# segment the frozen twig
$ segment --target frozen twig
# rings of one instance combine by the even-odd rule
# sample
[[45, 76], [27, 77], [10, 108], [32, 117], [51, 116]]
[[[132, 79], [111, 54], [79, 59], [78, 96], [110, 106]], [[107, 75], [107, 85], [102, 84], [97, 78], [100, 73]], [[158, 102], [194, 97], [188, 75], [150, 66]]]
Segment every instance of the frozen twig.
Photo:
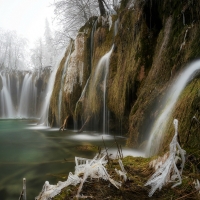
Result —
[[[182, 177], [181, 179], [182, 172], [185, 162], [185, 150], [183, 150], [180, 146], [178, 142], [177, 135], [178, 137], [178, 120], [176, 119], [174, 119], [175, 134], [170, 144], [170, 149], [168, 158], [166, 160], [157, 170], [147, 182], [145, 185], [146, 187], [147, 185], [151, 186], [151, 189], [149, 193], [150, 198], [157, 189], [161, 190], [161, 188], [165, 185], [170, 182], [175, 182], [175, 184], [171, 187], [173, 188], [182, 183]], [[181, 168], [179, 171], [178, 169], [176, 165], [176, 164], [178, 160], [181, 160]], [[180, 154], [180, 158], [179, 156]]]
[[[121, 187], [121, 183], [114, 180], [111, 177], [108, 173], [105, 167], [106, 163], [107, 164], [108, 160], [105, 159], [106, 155], [100, 156], [101, 155], [96, 155], [93, 159], [89, 159], [77, 157], [75, 157], [75, 161], [76, 165], [75, 168], [75, 172], [73, 175], [70, 171], [67, 181], [63, 182], [59, 181], [56, 185], [50, 185], [48, 181], [46, 181], [41, 192], [40, 193], [35, 199], [36, 200], [48, 200], [60, 193], [63, 188], [68, 186], [69, 185], [76, 185], [80, 183], [76, 197], [79, 198], [79, 197], [83, 198], [80, 195], [83, 185], [88, 178], [94, 179], [92, 178], [98, 179], [100, 178], [104, 180], [108, 181], [112, 184], [117, 188]], [[124, 174], [125, 170], [123, 166], [122, 162], [119, 161], [120, 166], [123, 172]], [[83, 178], [79, 177], [83, 174]]]
[[127, 173], [125, 169], [124, 170], [124, 166], [121, 160], [121, 159], [118, 160], [121, 170], [119, 170], [115, 169], [116, 173], [121, 177], [123, 177], [123, 180], [126, 181], [127, 179], [127, 174], [126, 176]]

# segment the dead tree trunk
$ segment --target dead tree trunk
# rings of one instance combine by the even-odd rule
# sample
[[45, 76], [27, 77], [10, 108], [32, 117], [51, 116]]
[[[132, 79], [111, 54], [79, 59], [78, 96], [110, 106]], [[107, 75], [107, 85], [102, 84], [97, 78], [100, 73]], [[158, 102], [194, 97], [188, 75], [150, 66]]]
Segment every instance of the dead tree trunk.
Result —
[[101, 16], [105, 16], [106, 14], [105, 8], [103, 2], [103, 0], [98, 0], [100, 13]]
[[65, 119], [63, 125], [59, 128], [59, 132], [60, 130], [63, 131], [64, 131], [65, 128], [69, 117], [69, 114]]
[[81, 128], [78, 132], [79, 133], [83, 132], [83, 131], [85, 127], [88, 123], [91, 117], [92, 116], [88, 116], [85, 122]]

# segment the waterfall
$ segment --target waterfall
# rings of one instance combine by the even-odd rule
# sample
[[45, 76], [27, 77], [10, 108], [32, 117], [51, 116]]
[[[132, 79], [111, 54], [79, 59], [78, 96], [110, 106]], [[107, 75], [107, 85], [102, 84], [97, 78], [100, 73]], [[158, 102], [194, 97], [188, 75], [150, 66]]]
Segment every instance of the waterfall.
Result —
[[95, 70], [94, 78], [93, 83], [94, 87], [95, 86], [99, 83], [99, 75], [103, 75], [103, 89], [102, 87], [103, 93], [103, 126], [103, 133], [109, 132], [108, 131], [108, 126], [109, 116], [106, 102], [107, 98], [107, 78], [109, 70], [110, 57], [112, 53], [114, 46], [115, 45], [113, 45], [109, 52], [106, 53], [100, 60]]
[[91, 33], [91, 42], [90, 45], [91, 43], [90, 49], [91, 47], [90, 51], [90, 55], [91, 65], [92, 68], [93, 53], [94, 43], [94, 33], [95, 33], [98, 20], [97, 18], [93, 25]]
[[57, 71], [58, 68], [60, 64], [61, 60], [64, 56], [65, 52], [65, 49], [61, 54], [61, 55], [58, 59], [52, 72], [49, 79], [46, 90], [46, 94], [42, 107], [42, 111], [41, 109], [39, 124], [46, 125], [44, 126], [49, 126], [48, 119], [49, 108], [51, 96], [53, 91], [54, 84]]
[[62, 73], [61, 84], [59, 93], [58, 106], [58, 123], [60, 123], [61, 117], [61, 113], [62, 97], [63, 91], [64, 79], [66, 75], [67, 67], [68, 67], [69, 59], [70, 57], [73, 44], [71, 41], [71, 43], [70, 50], [64, 65], [64, 68]]
[[57, 67], [56, 66], [50, 76], [48, 83], [47, 89], [46, 90], [46, 94], [43, 105], [42, 106], [41, 116], [40, 119], [39, 123], [44, 125], [46, 126], [50, 125], [48, 123], [48, 114], [50, 102], [51, 95], [52, 93], [55, 80], [56, 72], [57, 72], [58, 64]]
[[[31, 91], [32, 87], [31, 89], [32, 76], [30, 74], [26, 74], [24, 80], [23, 79], [22, 90], [20, 100], [19, 108], [18, 113], [18, 115], [21, 119], [21, 117], [26, 118], [30, 117], [29, 116], [29, 106], [35, 105], [34, 104], [33, 99], [31, 101], [30, 97], [31, 92], [33, 91]], [[32, 101], [32, 105], [30, 105], [30, 100], [31, 102]]]
[[19, 105], [20, 101], [21, 92], [20, 94], [21, 90], [20, 89], [20, 83], [18, 75], [17, 77], [17, 81], [16, 85], [17, 89], [16, 87], [17, 97], [17, 105]]
[[114, 37], [117, 35], [118, 31], [119, 22], [119, 18], [115, 21], [114, 26]]
[[19, 117], [25, 118], [36, 117], [37, 101], [37, 89], [35, 85], [35, 81], [33, 77], [33, 75], [31, 72], [29, 75], [29, 73], [25, 75], [22, 85], [20, 99], [19, 101], [18, 116]]
[[150, 132], [150, 137], [148, 141], [147, 147], [145, 151], [147, 156], [151, 156], [157, 154], [159, 150], [160, 146], [161, 142], [162, 143], [165, 132], [175, 105], [181, 93], [189, 81], [193, 78], [195, 78], [193, 76], [197, 75], [197, 71], [200, 70], [200, 60], [197, 61], [192, 63], [185, 68], [180, 74], [172, 85], [168, 90], [164, 99], [163, 100], [163, 108], [159, 114], [158, 117], [155, 121]]
[[83, 89], [81, 94], [77, 102], [76, 103], [75, 109], [74, 124], [74, 131], [78, 130], [78, 123], [77, 120], [78, 122], [77, 117], [77, 111], [79, 103], [83, 101], [85, 96], [86, 91], [88, 86], [89, 80], [90, 82], [90, 77], [89, 77], [84, 87], [84, 89]]
[[0, 92], [0, 107], [1, 105], [0, 110], [1, 108], [0, 117], [3, 118], [13, 118], [15, 115], [15, 113], [11, 97], [10, 92], [10, 81], [9, 74], [5, 75], [0, 74], [0, 76], [2, 80], [2, 86], [3, 86]]
[[38, 72], [28, 71], [12, 71], [3, 73], [2, 71], [0, 74], [0, 118], [37, 118], [38, 116], [38, 111], [40, 108], [41, 103], [43, 100], [42, 96], [46, 93], [42, 91], [43, 89], [42, 88], [46, 85], [41, 85], [45, 83], [46, 82], [42, 82], [42, 84], [38, 85], [37, 86], [37, 81], [43, 77], [47, 77], [45, 78], [48, 79], [49, 72], [46, 68], [45, 70], [46, 70], [43, 75], [42, 73], [40, 78], [38, 75]]

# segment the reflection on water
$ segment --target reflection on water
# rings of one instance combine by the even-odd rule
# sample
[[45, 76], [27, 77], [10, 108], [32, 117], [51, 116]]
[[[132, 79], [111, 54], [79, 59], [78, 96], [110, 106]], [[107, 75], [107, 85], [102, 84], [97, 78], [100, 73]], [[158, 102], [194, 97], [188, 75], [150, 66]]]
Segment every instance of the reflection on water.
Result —
[[[24, 176], [27, 180], [27, 199], [34, 199], [40, 192], [45, 181], [48, 180], [51, 184], [55, 184], [61, 179], [60, 175], [67, 177], [69, 172], [74, 172], [74, 156], [92, 158], [96, 153], [78, 148], [80, 145], [88, 145], [101, 146], [103, 150], [102, 135], [92, 132], [86, 132], [79, 134], [68, 130], [63, 132], [59, 132], [58, 129], [48, 129], [44, 127], [40, 127], [36, 126], [36, 122], [28, 120], [0, 120], [0, 200], [14, 200], [18, 199], [22, 188], [22, 180]], [[115, 143], [112, 135], [103, 135], [106, 145], [108, 148], [115, 148]], [[117, 138], [117, 141], [123, 146], [125, 143], [125, 138]], [[113, 149], [113, 153], [117, 150]], [[65, 158], [68, 161], [64, 161]]]

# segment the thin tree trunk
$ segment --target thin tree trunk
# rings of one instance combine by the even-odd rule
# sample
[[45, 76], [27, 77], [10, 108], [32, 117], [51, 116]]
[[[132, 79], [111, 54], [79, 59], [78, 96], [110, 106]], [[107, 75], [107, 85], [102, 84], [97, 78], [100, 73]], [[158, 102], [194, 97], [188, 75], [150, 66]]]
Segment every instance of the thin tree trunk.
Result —
[[84, 128], [88, 123], [91, 117], [92, 116], [88, 116], [85, 122], [81, 128], [78, 132], [79, 133], [83, 132]]
[[59, 129], [59, 130], [64, 131], [65, 128], [69, 117], [69, 114], [65, 119], [63, 124]]
[[98, 0], [100, 13], [101, 16], [104, 16], [106, 13], [103, 2], [103, 0]]

